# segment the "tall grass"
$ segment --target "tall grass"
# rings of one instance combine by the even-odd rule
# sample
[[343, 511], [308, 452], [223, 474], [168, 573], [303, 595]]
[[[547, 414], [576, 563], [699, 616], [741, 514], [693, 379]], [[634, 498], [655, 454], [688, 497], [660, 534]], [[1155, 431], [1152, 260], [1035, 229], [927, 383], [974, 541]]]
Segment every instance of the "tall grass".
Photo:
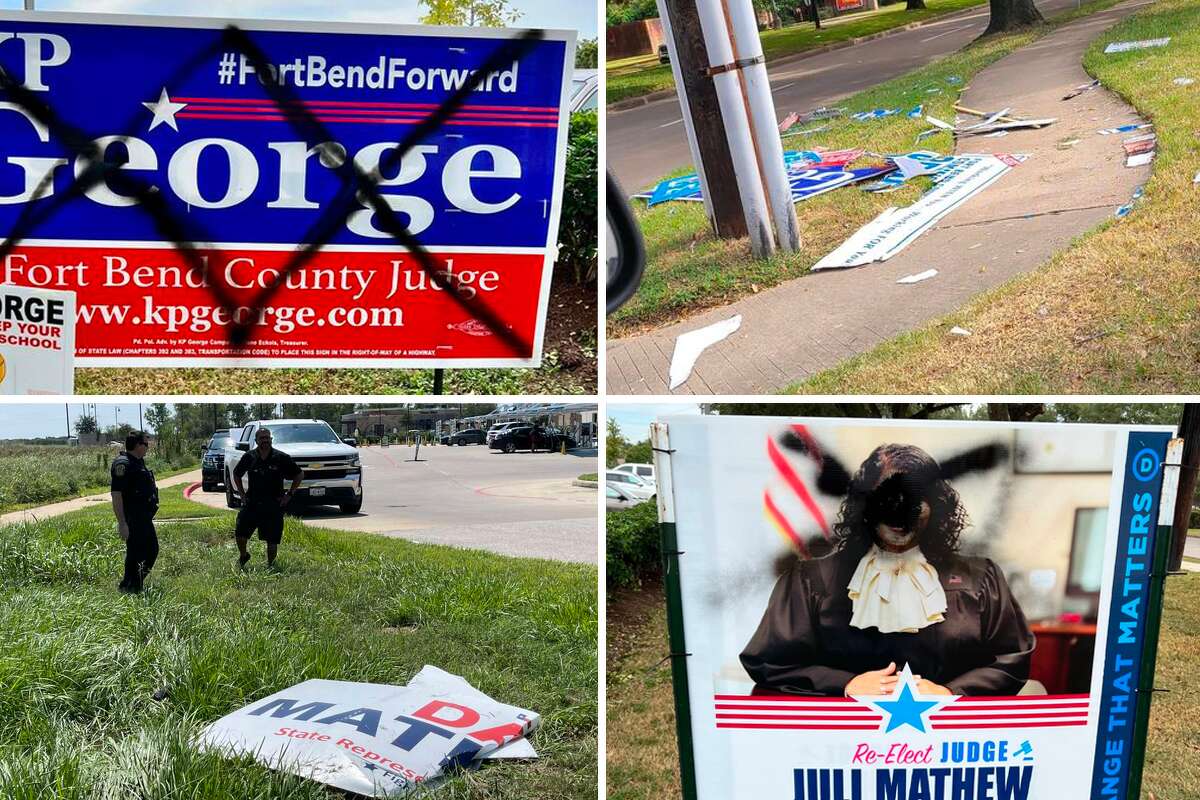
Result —
[[[317, 784], [272, 772], [247, 760], [225, 760], [197, 753], [190, 743], [202, 726], [244, 704], [308, 678], [404, 683], [427, 662], [461, 675], [497, 699], [541, 712], [544, 724], [533, 740], [542, 757], [537, 763], [496, 764], [452, 779], [436, 793], [445, 798], [594, 798], [597, 780], [597, 579], [595, 567], [518, 559], [310, 527], [289, 518], [277, 572], [264, 569], [261, 548], [247, 573], [236, 569], [230, 512], [159, 526], [162, 553], [144, 595], [126, 598], [115, 593], [122, 548], [103, 509], [90, 509], [53, 520], [0, 528], [0, 717], [0, 797], [25, 799], [74, 798], [330, 798], [335, 795]], [[185, 504], [177, 487], [164, 493], [164, 508], [177, 515]], [[168, 693], [161, 703], [152, 699], [159, 688]]]
[[[0, 512], [24, 505], [49, 502], [77, 496], [86, 491], [101, 491], [109, 482], [111, 460], [119, 453], [119, 448], [102, 446], [0, 445]], [[196, 452], [178, 452], [165, 456], [152, 450], [146, 460], [150, 469], [163, 473], [199, 466]]]

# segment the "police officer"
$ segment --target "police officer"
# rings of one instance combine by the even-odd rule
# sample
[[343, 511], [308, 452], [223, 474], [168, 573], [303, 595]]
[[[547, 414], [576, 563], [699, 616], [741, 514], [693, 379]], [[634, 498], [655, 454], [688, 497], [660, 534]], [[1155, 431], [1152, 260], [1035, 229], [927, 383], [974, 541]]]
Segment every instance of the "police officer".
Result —
[[[291, 457], [273, 447], [271, 431], [265, 427], [260, 427], [255, 434], [256, 448], [243, 455], [233, 471], [233, 479], [238, 493], [244, 498], [243, 507], [237, 517], [235, 535], [240, 553], [239, 564], [243, 566], [251, 559], [247, 547], [250, 536], [258, 529], [259, 538], [267, 544], [268, 567], [273, 565], [282, 536], [285, 508], [302, 481], [302, 471]], [[250, 477], [249, 490], [243, 488], [242, 477], [248, 472]], [[285, 492], [284, 479], [292, 480], [290, 488]]]
[[144, 579], [155, 563], [159, 550], [159, 546], [153, 522], [159, 504], [158, 491], [153, 473], [146, 466], [144, 460], [149, 448], [148, 436], [142, 431], [133, 431], [126, 437], [125, 448], [114, 460], [111, 466], [111, 499], [120, 537], [126, 544], [124, 575], [118, 587], [120, 592], [136, 593], [142, 591]]

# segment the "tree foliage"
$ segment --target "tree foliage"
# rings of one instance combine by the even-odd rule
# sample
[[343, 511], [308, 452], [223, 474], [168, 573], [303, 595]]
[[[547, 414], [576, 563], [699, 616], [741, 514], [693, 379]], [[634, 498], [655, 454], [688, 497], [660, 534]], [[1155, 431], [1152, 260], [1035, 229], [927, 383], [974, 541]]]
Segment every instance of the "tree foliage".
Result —
[[419, 4], [429, 10], [419, 19], [423, 24], [436, 25], [499, 27], [507, 27], [521, 18], [521, 12], [513, 8], [507, 0], [419, 0]]
[[597, 39], [583, 39], [578, 42], [575, 57], [575, 67], [579, 69], [593, 69], [598, 68], [598, 43]]
[[559, 241], [560, 249], [557, 265], [570, 270], [575, 283], [594, 282], [597, 273], [598, 187], [598, 139], [597, 114], [594, 110], [571, 114]]
[[98, 429], [97, 421], [95, 417], [90, 415], [83, 415], [77, 418], [74, 427], [76, 434], [81, 436], [96, 433]]

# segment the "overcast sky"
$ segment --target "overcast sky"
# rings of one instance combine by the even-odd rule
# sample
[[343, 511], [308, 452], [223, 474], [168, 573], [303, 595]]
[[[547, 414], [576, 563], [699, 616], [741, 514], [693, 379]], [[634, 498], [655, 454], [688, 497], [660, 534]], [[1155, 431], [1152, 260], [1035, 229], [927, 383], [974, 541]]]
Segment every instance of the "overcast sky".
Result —
[[[87, 404], [87, 412], [83, 403], [42, 403], [36, 404], [0, 404], [0, 440], [19, 438], [34, 438], [48, 436], [62, 436], [66, 433], [68, 405], [73, 436], [75, 421], [84, 413], [90, 413], [92, 404]], [[116, 423], [126, 422], [135, 427], [138, 425], [138, 403], [116, 405], [99, 403], [95, 404], [99, 424], [102, 429]]]
[[[191, 0], [36, 0], [37, 10], [232, 17], [250, 19], [321, 20], [376, 23], [417, 23], [424, 10], [419, 8], [416, 0], [354, 0], [339, 2], [335, 0]], [[598, 0], [510, 0], [513, 7], [522, 13], [518, 26], [578, 30], [581, 39], [597, 37]], [[22, 9], [22, 0], [0, 0], [0, 9]]]
[[684, 414], [700, 414], [699, 404], [693, 403], [614, 404], [610, 402], [607, 407], [607, 416], [617, 422], [625, 438], [632, 443], [649, 439], [649, 425], [661, 416]]

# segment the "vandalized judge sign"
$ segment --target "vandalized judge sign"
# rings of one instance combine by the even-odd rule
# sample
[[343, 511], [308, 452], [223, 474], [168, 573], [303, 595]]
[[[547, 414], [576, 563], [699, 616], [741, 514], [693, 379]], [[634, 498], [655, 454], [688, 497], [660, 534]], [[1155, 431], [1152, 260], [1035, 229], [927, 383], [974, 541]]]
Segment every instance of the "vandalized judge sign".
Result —
[[1142, 673], [1155, 551], [1170, 537], [1157, 535], [1167, 431], [1116, 427], [682, 417], [654, 425], [668, 582], [685, 797], [729, 800], [1059, 800], [1063, 798], [1131, 798], [1131, 779], [1140, 774], [1147, 675]]
[[[77, 292], [77, 360], [81, 366], [235, 364], [241, 366], [518, 366], [539, 364], [551, 269], [556, 249], [567, 133], [566, 97], [574, 48], [574, 33], [336, 24], [252, 23], [149, 17], [0, 13], [0, 64], [11, 83], [0, 94], [0, 235], [10, 240], [0, 259], [0, 283]], [[396, 228], [397, 222], [431, 256], [424, 265]], [[306, 247], [315, 250], [299, 269], [291, 261]], [[244, 328], [244, 341], [230, 341], [233, 326]]]

